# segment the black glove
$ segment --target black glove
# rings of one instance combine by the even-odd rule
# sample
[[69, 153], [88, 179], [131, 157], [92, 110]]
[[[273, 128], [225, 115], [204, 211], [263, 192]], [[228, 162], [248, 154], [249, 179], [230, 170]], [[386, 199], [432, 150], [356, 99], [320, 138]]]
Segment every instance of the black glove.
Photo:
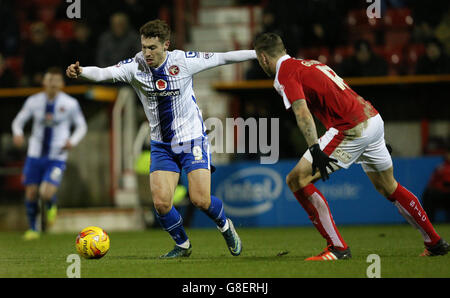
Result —
[[331, 162], [337, 162], [337, 160], [332, 158], [331, 158], [327, 155], [320, 149], [319, 144], [315, 144], [308, 148], [313, 158], [312, 167], [312, 175], [314, 176], [316, 172], [316, 169], [319, 169], [323, 182], [330, 178], [327, 170], [328, 167], [333, 173], [335, 171], [330, 163]]

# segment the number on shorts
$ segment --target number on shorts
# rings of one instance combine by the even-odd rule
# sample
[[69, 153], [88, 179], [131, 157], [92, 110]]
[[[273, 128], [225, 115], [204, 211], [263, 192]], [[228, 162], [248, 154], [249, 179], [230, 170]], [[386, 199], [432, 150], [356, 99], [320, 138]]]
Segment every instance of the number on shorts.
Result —
[[196, 161], [197, 160], [202, 160], [203, 156], [203, 154], [200, 146], [194, 146], [192, 149], [192, 153]]

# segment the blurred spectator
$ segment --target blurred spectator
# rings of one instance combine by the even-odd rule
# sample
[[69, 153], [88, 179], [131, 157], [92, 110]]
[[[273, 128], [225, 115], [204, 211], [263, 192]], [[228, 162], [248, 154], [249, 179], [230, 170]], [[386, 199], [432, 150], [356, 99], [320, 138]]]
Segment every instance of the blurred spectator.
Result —
[[16, 79], [13, 73], [7, 66], [5, 62], [5, 60], [1, 52], [0, 54], [0, 88], [13, 87], [15, 87], [16, 83]]
[[434, 171], [425, 191], [423, 195], [423, 206], [429, 217], [431, 221], [435, 221], [436, 210], [442, 209], [446, 211], [446, 221], [450, 223], [450, 148], [447, 148], [447, 153], [446, 153], [444, 162]]
[[168, 1], [158, 0], [154, 0], [150, 1], [146, 0], [124, 0], [122, 1], [109, 1], [108, 3], [111, 7], [110, 9], [114, 12], [121, 12], [127, 15], [130, 21], [130, 25], [133, 29], [138, 30], [142, 25], [151, 20], [158, 18], [159, 14], [159, 9], [162, 4]]
[[360, 40], [355, 43], [354, 48], [354, 55], [344, 59], [341, 65], [337, 67], [337, 71], [340, 76], [354, 77], [363, 76], [380, 76], [387, 75], [388, 71], [387, 62], [382, 58], [374, 53], [370, 45], [366, 40]]
[[446, 56], [450, 56], [450, 9], [449, 9], [442, 19], [440, 23], [436, 28], [435, 32], [436, 38], [440, 40], [440, 41], [443, 45], [445, 52]]
[[24, 76], [22, 79], [22, 85], [41, 86], [43, 75], [49, 67], [54, 66], [62, 67], [62, 53], [61, 46], [57, 40], [49, 36], [47, 26], [42, 22], [35, 22], [30, 27], [30, 43], [25, 47], [24, 62]]
[[14, 10], [14, 5], [12, 0], [7, 0], [5, 1], [0, 1], [0, 52], [2, 52], [5, 57], [15, 54], [18, 49], [20, 39], [19, 28], [16, 17], [16, 13], [10, 13]]
[[281, 6], [279, 1], [272, 0], [268, 0], [264, 11], [263, 22], [264, 22], [262, 30], [264, 32], [273, 32], [279, 34], [283, 39], [288, 53], [294, 56], [297, 53], [302, 41], [302, 28], [296, 23], [299, 18], [298, 12], [300, 11], [300, 1], [292, 0], [284, 0]]
[[64, 56], [64, 65], [69, 65], [78, 61], [79, 61], [81, 65], [85, 65], [87, 66], [95, 64], [95, 55], [91, 40], [90, 38], [91, 34], [90, 28], [84, 23], [76, 23], [74, 27], [74, 39], [68, 42], [65, 49]]
[[296, 22], [303, 30], [301, 44], [302, 47], [310, 47], [327, 46], [333, 48], [344, 41], [342, 39], [345, 35], [345, 29], [343, 25], [343, 18], [345, 15], [348, 4], [335, 0], [315, 0], [313, 1], [299, 1], [299, 10], [302, 16], [301, 18], [296, 18]]
[[415, 42], [424, 42], [429, 39], [434, 37], [434, 32], [436, 28], [441, 20], [443, 16], [449, 9], [449, 0], [435, 0], [431, 3], [427, 1], [419, 0], [409, 0], [408, 6], [413, 13], [413, 17], [415, 25], [413, 31], [413, 38]]
[[129, 21], [127, 15], [119, 12], [112, 15], [110, 19], [110, 30], [102, 34], [99, 40], [97, 52], [97, 66], [101, 67], [105, 67], [117, 64], [118, 62], [127, 58], [134, 57], [135, 54], [140, 51], [140, 40], [139, 36], [129, 25]]
[[439, 74], [450, 73], [449, 63], [449, 59], [444, 50], [440, 42], [436, 39], [431, 39], [426, 43], [425, 48], [425, 55], [419, 58], [417, 63], [416, 74]]

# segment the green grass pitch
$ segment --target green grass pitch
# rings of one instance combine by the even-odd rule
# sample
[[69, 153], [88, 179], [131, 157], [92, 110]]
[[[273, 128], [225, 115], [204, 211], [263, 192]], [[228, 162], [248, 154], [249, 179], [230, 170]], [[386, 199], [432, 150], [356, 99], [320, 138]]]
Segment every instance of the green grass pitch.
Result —
[[[305, 258], [319, 253], [325, 247], [325, 242], [313, 227], [271, 228], [237, 228], [243, 242], [243, 251], [240, 257], [232, 257], [229, 253], [222, 237], [216, 229], [186, 229], [194, 249], [190, 258], [171, 260], [161, 260], [157, 257], [172, 248], [173, 243], [168, 234], [160, 229], [156, 229], [139, 232], [110, 232], [111, 248], [107, 255], [99, 260], [81, 260], [81, 277], [124, 277], [193, 278], [228, 278], [329, 277], [364, 278], [368, 267], [367, 256], [371, 254], [378, 254], [381, 259], [381, 277], [450, 277], [450, 255], [437, 257], [417, 257], [423, 250], [423, 243], [419, 232], [408, 225], [378, 226], [341, 226], [340, 231], [352, 250], [353, 259], [334, 262], [304, 262]], [[66, 270], [69, 265], [66, 261], [67, 255], [75, 253], [75, 234], [46, 234], [36, 241], [26, 242], [21, 239], [21, 233], [13, 232], [1, 232], [0, 237], [0, 277], [66, 277]], [[450, 225], [436, 225], [436, 229], [443, 238], [450, 240]], [[284, 250], [290, 252], [282, 256], [276, 255]]]

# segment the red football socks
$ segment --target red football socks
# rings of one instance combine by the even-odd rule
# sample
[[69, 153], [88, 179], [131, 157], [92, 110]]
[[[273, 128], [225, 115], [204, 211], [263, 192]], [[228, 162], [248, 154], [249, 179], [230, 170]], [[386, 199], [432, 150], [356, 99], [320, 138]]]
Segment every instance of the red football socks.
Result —
[[399, 183], [397, 188], [394, 192], [388, 199], [392, 201], [398, 208], [400, 213], [411, 225], [419, 230], [423, 236], [424, 240], [426, 246], [432, 246], [439, 241], [440, 237], [436, 232], [426, 213], [422, 207], [417, 197], [402, 186]]
[[341, 236], [336, 226], [327, 202], [323, 195], [320, 192], [313, 184], [310, 184], [294, 193], [295, 196], [307, 213], [310, 219], [323, 238], [325, 238], [328, 245], [332, 245], [335, 249], [347, 249], [347, 245]]

